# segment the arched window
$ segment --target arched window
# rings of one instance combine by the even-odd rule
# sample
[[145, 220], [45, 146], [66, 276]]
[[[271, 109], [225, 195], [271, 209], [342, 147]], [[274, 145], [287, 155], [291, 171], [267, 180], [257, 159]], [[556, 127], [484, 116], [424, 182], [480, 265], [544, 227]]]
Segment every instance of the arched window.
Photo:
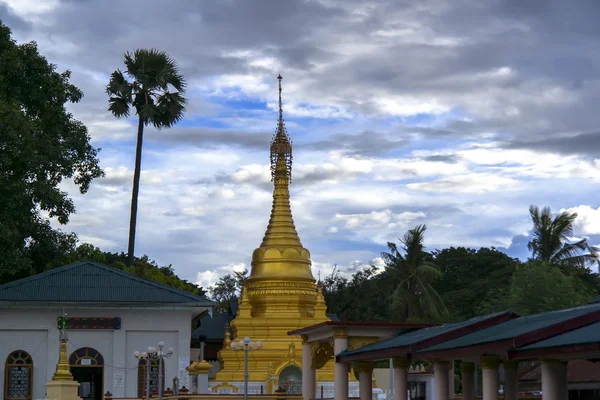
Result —
[[[72, 366], [82, 365], [103, 366], [104, 362], [102, 355], [96, 350], [92, 348], [87, 347], [83, 347], [78, 349], [71, 354], [69, 358], [69, 364]], [[91, 360], [89, 361], [82, 361], [83, 360]]]
[[5, 400], [31, 400], [32, 396], [32, 386], [33, 364], [31, 356], [25, 351], [21, 350], [18, 350], [11, 353], [7, 358], [5, 364], [5, 379], [4, 384], [5, 392], [4, 396]]
[[[146, 364], [147, 360], [140, 359], [138, 363], [138, 398], [142, 398], [146, 390]], [[158, 380], [159, 376], [158, 359], [150, 359], [150, 393], [158, 393]], [[165, 366], [163, 360], [162, 367], [162, 387], [164, 391], [166, 389], [165, 384]]]

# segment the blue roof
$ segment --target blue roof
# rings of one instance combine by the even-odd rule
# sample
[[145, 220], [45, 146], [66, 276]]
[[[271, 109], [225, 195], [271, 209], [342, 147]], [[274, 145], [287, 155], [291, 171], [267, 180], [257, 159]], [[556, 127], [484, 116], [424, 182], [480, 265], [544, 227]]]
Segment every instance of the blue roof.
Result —
[[361, 347], [355, 350], [343, 352], [344, 355], [360, 354], [366, 352], [371, 352], [381, 350], [410, 346], [441, 335], [480, 323], [507, 313], [507, 311], [483, 316], [474, 317], [468, 320], [456, 323], [450, 323], [437, 326], [419, 329], [406, 333], [402, 333], [397, 336]]
[[88, 261], [80, 261], [74, 263], [2, 285], [0, 285], [0, 302], [5, 302], [78, 303], [92, 303], [133, 304], [140, 305], [159, 304], [183, 305], [193, 307], [211, 307], [215, 305], [213, 301], [169, 286], [135, 276], [104, 264]]
[[472, 346], [506, 340], [563, 322], [567, 321], [576, 317], [600, 310], [600, 304], [591, 304], [574, 308], [549, 312], [513, 319], [503, 323], [436, 345], [430, 347], [422, 350], [421, 352], [427, 352], [452, 349]]

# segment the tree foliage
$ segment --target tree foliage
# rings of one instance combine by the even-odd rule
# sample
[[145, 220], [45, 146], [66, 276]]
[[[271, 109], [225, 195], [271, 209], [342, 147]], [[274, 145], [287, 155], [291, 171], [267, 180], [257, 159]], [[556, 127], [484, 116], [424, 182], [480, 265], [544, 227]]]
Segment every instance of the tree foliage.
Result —
[[565, 211], [558, 213], [553, 218], [549, 207], [540, 208], [532, 205], [529, 210], [533, 224], [532, 235], [532, 240], [528, 243], [528, 247], [532, 254], [533, 258], [542, 262], [586, 268], [595, 265], [600, 265], [598, 258], [597, 249], [589, 245], [585, 238], [572, 242], [573, 232], [573, 224], [577, 217], [577, 213]]
[[513, 274], [520, 264], [519, 260], [510, 257], [495, 248], [481, 248], [477, 250], [463, 247], [452, 247], [432, 252], [434, 262], [439, 266], [443, 278], [434, 282], [433, 286], [441, 296], [450, 313], [449, 321], [459, 321], [471, 318], [477, 315], [477, 309], [490, 290], [507, 287], [510, 283]]
[[35, 42], [20, 44], [11, 39], [11, 30], [0, 22], [0, 188], [0, 275], [17, 277], [42, 270], [48, 266], [48, 260], [74, 248], [76, 241], [75, 235], [52, 229], [48, 218], [56, 218], [60, 224], [66, 224], [75, 209], [73, 202], [59, 186], [63, 180], [72, 178], [82, 194], [87, 192], [93, 179], [103, 176], [97, 157], [98, 149], [92, 147], [86, 127], [66, 111], [65, 104], [79, 102], [84, 94], [69, 81], [70, 71], [60, 72], [39, 53]]
[[175, 273], [172, 265], [163, 266], [159, 266], [156, 262], [145, 255], [140, 258], [136, 257], [132, 265], [128, 267], [126, 263], [127, 256], [124, 252], [118, 253], [104, 252], [98, 248], [90, 244], [82, 244], [59, 260], [55, 260], [55, 267], [57, 267], [78, 261], [85, 260], [93, 261], [105, 264], [139, 277], [147, 279], [204, 297], [207, 293], [205, 289], [195, 284], [184, 279], [179, 278]]
[[209, 288], [210, 297], [218, 304], [214, 307], [216, 312], [227, 312], [230, 302], [237, 300], [244, 282], [247, 279], [248, 271], [249, 270], [245, 269], [241, 272], [235, 271], [220, 278], [214, 285]]
[[424, 251], [424, 233], [426, 229], [426, 225], [420, 225], [410, 230], [399, 240], [402, 246], [402, 253], [394, 243], [388, 242], [389, 252], [382, 253], [382, 257], [386, 265], [386, 271], [396, 286], [391, 296], [391, 319], [402, 322], [440, 322], [446, 319], [448, 313], [443, 301], [432, 285], [437, 280], [442, 277], [440, 270], [430, 259], [429, 254]]
[[479, 309], [480, 313], [496, 312], [509, 309], [522, 316], [560, 309], [568, 308], [588, 303], [598, 294], [584, 285], [577, 277], [564, 274], [559, 267], [540, 261], [532, 260], [518, 266], [508, 287], [490, 293]]
[[108, 110], [117, 118], [128, 117], [133, 109], [138, 117], [138, 125], [134, 174], [131, 206], [127, 264], [131, 265], [134, 255], [137, 208], [140, 183], [144, 126], [151, 124], [157, 129], [170, 128], [183, 118], [186, 100], [183, 96], [186, 84], [184, 77], [180, 74], [177, 63], [163, 51], [155, 49], [136, 49], [133, 54], [128, 52], [124, 55], [125, 73], [118, 69], [113, 72], [105, 91], [109, 97], [109, 105]]

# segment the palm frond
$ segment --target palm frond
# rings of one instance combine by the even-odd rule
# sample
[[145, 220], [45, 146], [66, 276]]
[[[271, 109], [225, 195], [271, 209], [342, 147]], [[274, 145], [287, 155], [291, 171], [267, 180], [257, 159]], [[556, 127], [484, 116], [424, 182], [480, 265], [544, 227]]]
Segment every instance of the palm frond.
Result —
[[181, 96], [178, 92], [174, 93], [168, 93], [168, 92], [158, 97], [156, 110], [157, 114], [155, 118], [152, 121], [153, 125], [158, 129], [171, 127], [181, 120], [185, 111], [186, 99]]
[[109, 105], [108, 109], [115, 117], [120, 118], [129, 116], [130, 112], [129, 102], [125, 99], [121, 97], [109, 97]]
[[417, 267], [416, 272], [417, 275], [428, 281], [436, 280], [442, 278], [442, 274], [440, 270], [436, 267], [432, 265], [422, 264]]

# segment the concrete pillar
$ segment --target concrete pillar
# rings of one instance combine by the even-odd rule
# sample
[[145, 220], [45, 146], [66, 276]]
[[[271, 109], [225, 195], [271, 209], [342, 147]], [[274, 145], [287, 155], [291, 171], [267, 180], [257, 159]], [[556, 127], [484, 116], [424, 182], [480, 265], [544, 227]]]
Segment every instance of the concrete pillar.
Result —
[[499, 394], [498, 392], [499, 388], [499, 383], [498, 368], [502, 360], [498, 356], [492, 355], [486, 355], [481, 357], [482, 377], [482, 388], [483, 400], [498, 400]]
[[[126, 341], [126, 331], [122, 329], [117, 329], [113, 331], [113, 360], [112, 362], [113, 368], [105, 368], [104, 373], [109, 376], [114, 376], [111, 391], [106, 384], [103, 392], [110, 391], [114, 397], [125, 397], [125, 384], [126, 380], [125, 371], [127, 371], [126, 357], [131, 357], [131, 355], [127, 354]], [[120, 383], [117, 383], [117, 375], [120, 375]]]
[[[348, 383], [349, 365], [346, 363], [335, 362], [334, 367], [334, 400], [348, 400], [349, 388]], [[348, 341], [347, 330], [344, 328], [333, 328], [334, 346], [334, 354], [337, 355], [348, 348]]]
[[208, 377], [209, 373], [213, 366], [204, 360], [194, 364], [196, 364], [195, 370], [197, 378], [195, 379], [197, 385], [196, 389], [198, 394], [209, 394], [208, 381]]
[[518, 400], [518, 378], [517, 373], [518, 361], [503, 361], [504, 375], [504, 400]]
[[448, 381], [449, 386], [448, 391], [449, 395], [449, 399], [454, 399], [455, 395], [455, 390], [454, 369], [454, 360], [453, 360], [449, 362]]
[[475, 364], [471, 362], [462, 362], [460, 366], [462, 377], [462, 396], [463, 400], [475, 400]]
[[406, 357], [393, 357], [393, 378], [394, 396], [394, 400], [407, 400], [408, 396], [408, 386], [407, 375], [409, 366], [408, 361]]
[[313, 358], [311, 350], [311, 343], [308, 342], [306, 336], [302, 336], [302, 388], [303, 400], [309, 400], [315, 398], [316, 394], [316, 371], [312, 365]]
[[564, 400], [568, 399], [567, 372], [567, 363], [557, 360], [541, 359], [542, 381], [542, 400]]
[[448, 380], [449, 362], [435, 359], [437, 360], [433, 360], [434, 370], [434, 379], [435, 383], [434, 396], [434, 400], [449, 400], [449, 384]]
[[356, 364], [359, 375], [359, 396], [361, 400], [372, 400], [372, 391], [373, 369], [373, 362], [360, 362]]

